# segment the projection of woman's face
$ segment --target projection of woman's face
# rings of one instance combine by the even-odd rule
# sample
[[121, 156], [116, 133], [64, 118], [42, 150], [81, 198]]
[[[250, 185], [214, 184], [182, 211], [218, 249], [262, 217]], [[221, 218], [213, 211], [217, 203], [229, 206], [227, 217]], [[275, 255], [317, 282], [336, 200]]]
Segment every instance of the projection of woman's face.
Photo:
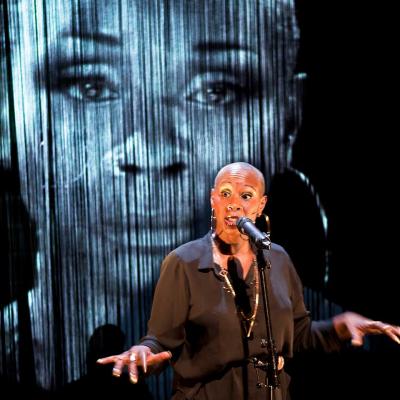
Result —
[[[11, 80], [12, 96], [3, 111], [12, 110], [10, 117], [15, 117], [15, 129], [22, 197], [37, 229], [37, 282], [29, 300], [35, 350], [36, 375], [43, 386], [50, 386], [54, 335], [65, 332], [62, 362], [70, 380], [79, 377], [78, 360], [83, 351], [80, 340], [70, 338], [88, 338], [96, 327], [107, 322], [120, 325], [127, 333], [128, 343], [143, 334], [145, 318], [149, 312], [152, 285], [157, 277], [161, 260], [172, 248], [206, 232], [209, 227], [209, 195], [215, 173], [225, 164], [235, 161], [247, 161], [261, 168], [267, 179], [286, 166], [290, 140], [287, 125], [292, 113], [292, 70], [296, 47], [291, 0], [273, 3], [271, 13], [262, 1], [152, 0], [54, 0], [50, 2], [11, 0], [6, 7], [11, 44]], [[48, 333], [47, 326], [58, 328]]]
[[[222, 1], [110, 1], [74, 1], [56, 0], [41, 8], [40, 2], [21, 1], [16, 3], [22, 20], [11, 28], [20, 42], [13, 51], [12, 65], [18, 152], [23, 197], [32, 216], [38, 223], [39, 234], [44, 238], [42, 247], [46, 252], [54, 245], [58, 246], [57, 261], [72, 266], [83, 265], [95, 274], [103, 264], [108, 279], [134, 279], [139, 265], [158, 269], [160, 259], [173, 247], [207, 231], [209, 223], [208, 196], [214, 174], [224, 164], [234, 161], [247, 161], [264, 169], [267, 177], [286, 166], [288, 145], [286, 126], [289, 111], [290, 77], [293, 54], [293, 28], [283, 25], [289, 21], [277, 12], [272, 19], [258, 1], [233, 2], [229, 7]], [[277, 40], [287, 41], [285, 49], [277, 44]], [[50, 231], [58, 238], [57, 243], [52, 242]], [[271, 28], [271, 24], [282, 24], [281, 29]]]

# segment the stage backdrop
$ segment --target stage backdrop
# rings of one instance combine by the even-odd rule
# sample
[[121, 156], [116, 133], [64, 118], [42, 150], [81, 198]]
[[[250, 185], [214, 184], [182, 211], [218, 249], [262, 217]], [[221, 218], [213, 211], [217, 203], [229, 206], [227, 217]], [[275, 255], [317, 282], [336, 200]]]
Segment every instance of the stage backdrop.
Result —
[[[89, 374], [94, 358], [118, 351], [136, 342], [145, 333], [154, 287], [163, 257], [176, 246], [208, 232], [210, 216], [209, 195], [215, 173], [226, 163], [245, 160], [260, 168], [266, 175], [272, 239], [287, 246], [306, 285], [320, 291], [329, 280], [329, 261], [326, 238], [328, 221], [317, 193], [303, 173], [291, 167], [292, 149], [301, 119], [302, 83], [305, 77], [296, 63], [299, 34], [292, 0], [272, 1], [54, 0], [14, 0], [1, 2], [1, 168], [1, 320], [0, 367], [3, 380], [57, 390]], [[153, 396], [163, 398], [169, 390], [169, 375], [162, 375], [151, 383]], [[317, 318], [329, 314], [325, 300], [315, 295], [309, 304]], [[297, 225], [293, 232], [286, 227]]]

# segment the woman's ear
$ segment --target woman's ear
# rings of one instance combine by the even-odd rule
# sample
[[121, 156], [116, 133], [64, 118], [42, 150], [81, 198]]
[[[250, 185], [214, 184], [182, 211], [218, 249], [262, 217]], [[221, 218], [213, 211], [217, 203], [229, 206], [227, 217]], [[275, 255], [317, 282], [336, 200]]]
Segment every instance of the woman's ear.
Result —
[[210, 192], [210, 200], [211, 208], [215, 207], [214, 206], [214, 198], [213, 198], [215, 190], [213, 187]]
[[264, 209], [266, 204], [267, 204], [268, 199], [267, 195], [264, 195], [261, 200], [260, 202], [259, 211], [258, 209], [258, 214], [261, 215]]

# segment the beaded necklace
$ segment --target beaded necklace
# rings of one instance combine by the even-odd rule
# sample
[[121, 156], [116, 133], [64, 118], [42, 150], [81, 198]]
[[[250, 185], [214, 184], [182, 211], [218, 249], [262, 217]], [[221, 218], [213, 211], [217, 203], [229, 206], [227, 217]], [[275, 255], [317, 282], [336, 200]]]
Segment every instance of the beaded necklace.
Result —
[[[250, 316], [247, 316], [243, 311], [239, 309], [239, 313], [241, 317], [246, 335], [246, 337], [250, 337], [255, 321], [257, 313], [259, 301], [259, 286], [258, 269], [258, 265], [255, 257], [250, 267], [254, 269], [253, 273], [254, 275], [254, 307], [252, 312]], [[224, 287], [227, 292], [231, 294], [235, 300], [236, 293], [230, 280], [228, 270], [223, 267], [220, 255], [216, 245], [212, 238], [212, 244], [214, 261], [220, 268], [219, 274], [223, 279], [225, 283], [226, 287]]]

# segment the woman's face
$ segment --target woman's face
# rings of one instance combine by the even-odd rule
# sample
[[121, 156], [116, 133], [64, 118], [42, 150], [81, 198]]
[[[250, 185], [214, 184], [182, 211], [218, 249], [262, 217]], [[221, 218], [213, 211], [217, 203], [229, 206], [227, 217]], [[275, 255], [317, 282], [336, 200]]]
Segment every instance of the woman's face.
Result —
[[247, 217], [254, 221], [262, 212], [266, 204], [267, 199], [264, 195], [264, 186], [263, 181], [257, 172], [253, 169], [240, 167], [234, 165], [218, 175], [214, 187], [211, 192], [211, 205], [213, 209], [216, 220], [215, 234], [226, 243], [231, 244], [238, 243], [241, 239], [241, 235], [236, 225], [238, 219], [242, 217]]
[[273, 19], [259, 1], [233, 2], [228, 6], [222, 1], [76, 1], [54, 0], [42, 9], [40, 4], [23, 0], [16, 3], [21, 21], [13, 27], [20, 42], [12, 56], [14, 96], [20, 171], [24, 198], [33, 215], [40, 219], [42, 209], [53, 207], [56, 221], [65, 240], [65, 255], [71, 247], [79, 247], [82, 254], [121, 251], [127, 254], [165, 254], [168, 249], [206, 231], [209, 220], [207, 202], [211, 178], [221, 166], [233, 161], [246, 161], [266, 167], [271, 175], [286, 165], [287, 144], [285, 132], [288, 68], [283, 54], [278, 54], [274, 36], [283, 41], [286, 30], [269, 25], [288, 22], [283, 16]]

